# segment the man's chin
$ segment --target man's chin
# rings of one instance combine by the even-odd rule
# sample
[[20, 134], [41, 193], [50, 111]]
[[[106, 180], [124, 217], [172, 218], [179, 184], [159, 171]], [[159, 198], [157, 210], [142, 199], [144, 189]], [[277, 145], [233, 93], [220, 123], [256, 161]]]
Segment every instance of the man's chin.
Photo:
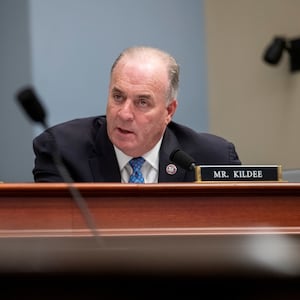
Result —
[[122, 143], [115, 143], [115, 146], [121, 151], [125, 154], [132, 157], [136, 157], [137, 151], [137, 146], [130, 145]]

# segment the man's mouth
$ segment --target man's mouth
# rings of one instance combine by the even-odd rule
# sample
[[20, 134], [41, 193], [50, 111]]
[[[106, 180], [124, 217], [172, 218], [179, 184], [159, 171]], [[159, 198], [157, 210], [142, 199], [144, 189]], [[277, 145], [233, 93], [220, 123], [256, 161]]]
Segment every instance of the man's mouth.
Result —
[[129, 134], [134, 132], [132, 131], [128, 131], [130, 130], [123, 129], [119, 127], [118, 126], [118, 131], [123, 134]]

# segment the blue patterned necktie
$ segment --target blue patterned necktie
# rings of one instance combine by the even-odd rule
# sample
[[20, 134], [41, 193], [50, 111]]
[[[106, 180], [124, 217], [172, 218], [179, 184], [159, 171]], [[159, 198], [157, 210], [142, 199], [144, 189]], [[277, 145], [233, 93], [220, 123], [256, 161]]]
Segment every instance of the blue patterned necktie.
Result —
[[143, 157], [136, 157], [138, 158], [134, 158], [129, 161], [130, 166], [132, 167], [133, 171], [129, 179], [129, 183], [144, 183], [144, 180], [143, 175], [141, 171], [141, 168], [145, 160]]

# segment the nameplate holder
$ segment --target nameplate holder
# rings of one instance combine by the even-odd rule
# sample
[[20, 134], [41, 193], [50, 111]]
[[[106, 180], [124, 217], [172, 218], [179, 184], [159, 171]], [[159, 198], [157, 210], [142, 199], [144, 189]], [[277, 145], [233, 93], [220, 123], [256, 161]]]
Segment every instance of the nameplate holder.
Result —
[[205, 165], [201, 166], [195, 166], [195, 178], [196, 182], [215, 181], [228, 181], [241, 182], [247, 181], [264, 182], [269, 181], [271, 182], [282, 181], [282, 167], [279, 165]]

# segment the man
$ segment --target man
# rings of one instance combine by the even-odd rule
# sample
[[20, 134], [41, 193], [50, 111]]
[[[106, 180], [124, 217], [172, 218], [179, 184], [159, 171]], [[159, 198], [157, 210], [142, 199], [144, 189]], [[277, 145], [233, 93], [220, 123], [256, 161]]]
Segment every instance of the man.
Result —
[[186, 182], [195, 180], [194, 172], [185, 170], [171, 162], [169, 157], [174, 149], [180, 149], [192, 156], [197, 165], [241, 164], [233, 144], [220, 137], [205, 133], [197, 133], [191, 129], [172, 121], [178, 104], [177, 99], [179, 80], [179, 67], [174, 58], [168, 54], [158, 49], [147, 47], [132, 47], [123, 51], [113, 64], [111, 71], [106, 116], [92, 117], [74, 120], [52, 127], [33, 140], [33, 145], [36, 156], [33, 174], [36, 182], [58, 182], [63, 180], [52, 158], [52, 154], [57, 148], [65, 164], [75, 182], [142, 182], [146, 183], [169, 182]]

